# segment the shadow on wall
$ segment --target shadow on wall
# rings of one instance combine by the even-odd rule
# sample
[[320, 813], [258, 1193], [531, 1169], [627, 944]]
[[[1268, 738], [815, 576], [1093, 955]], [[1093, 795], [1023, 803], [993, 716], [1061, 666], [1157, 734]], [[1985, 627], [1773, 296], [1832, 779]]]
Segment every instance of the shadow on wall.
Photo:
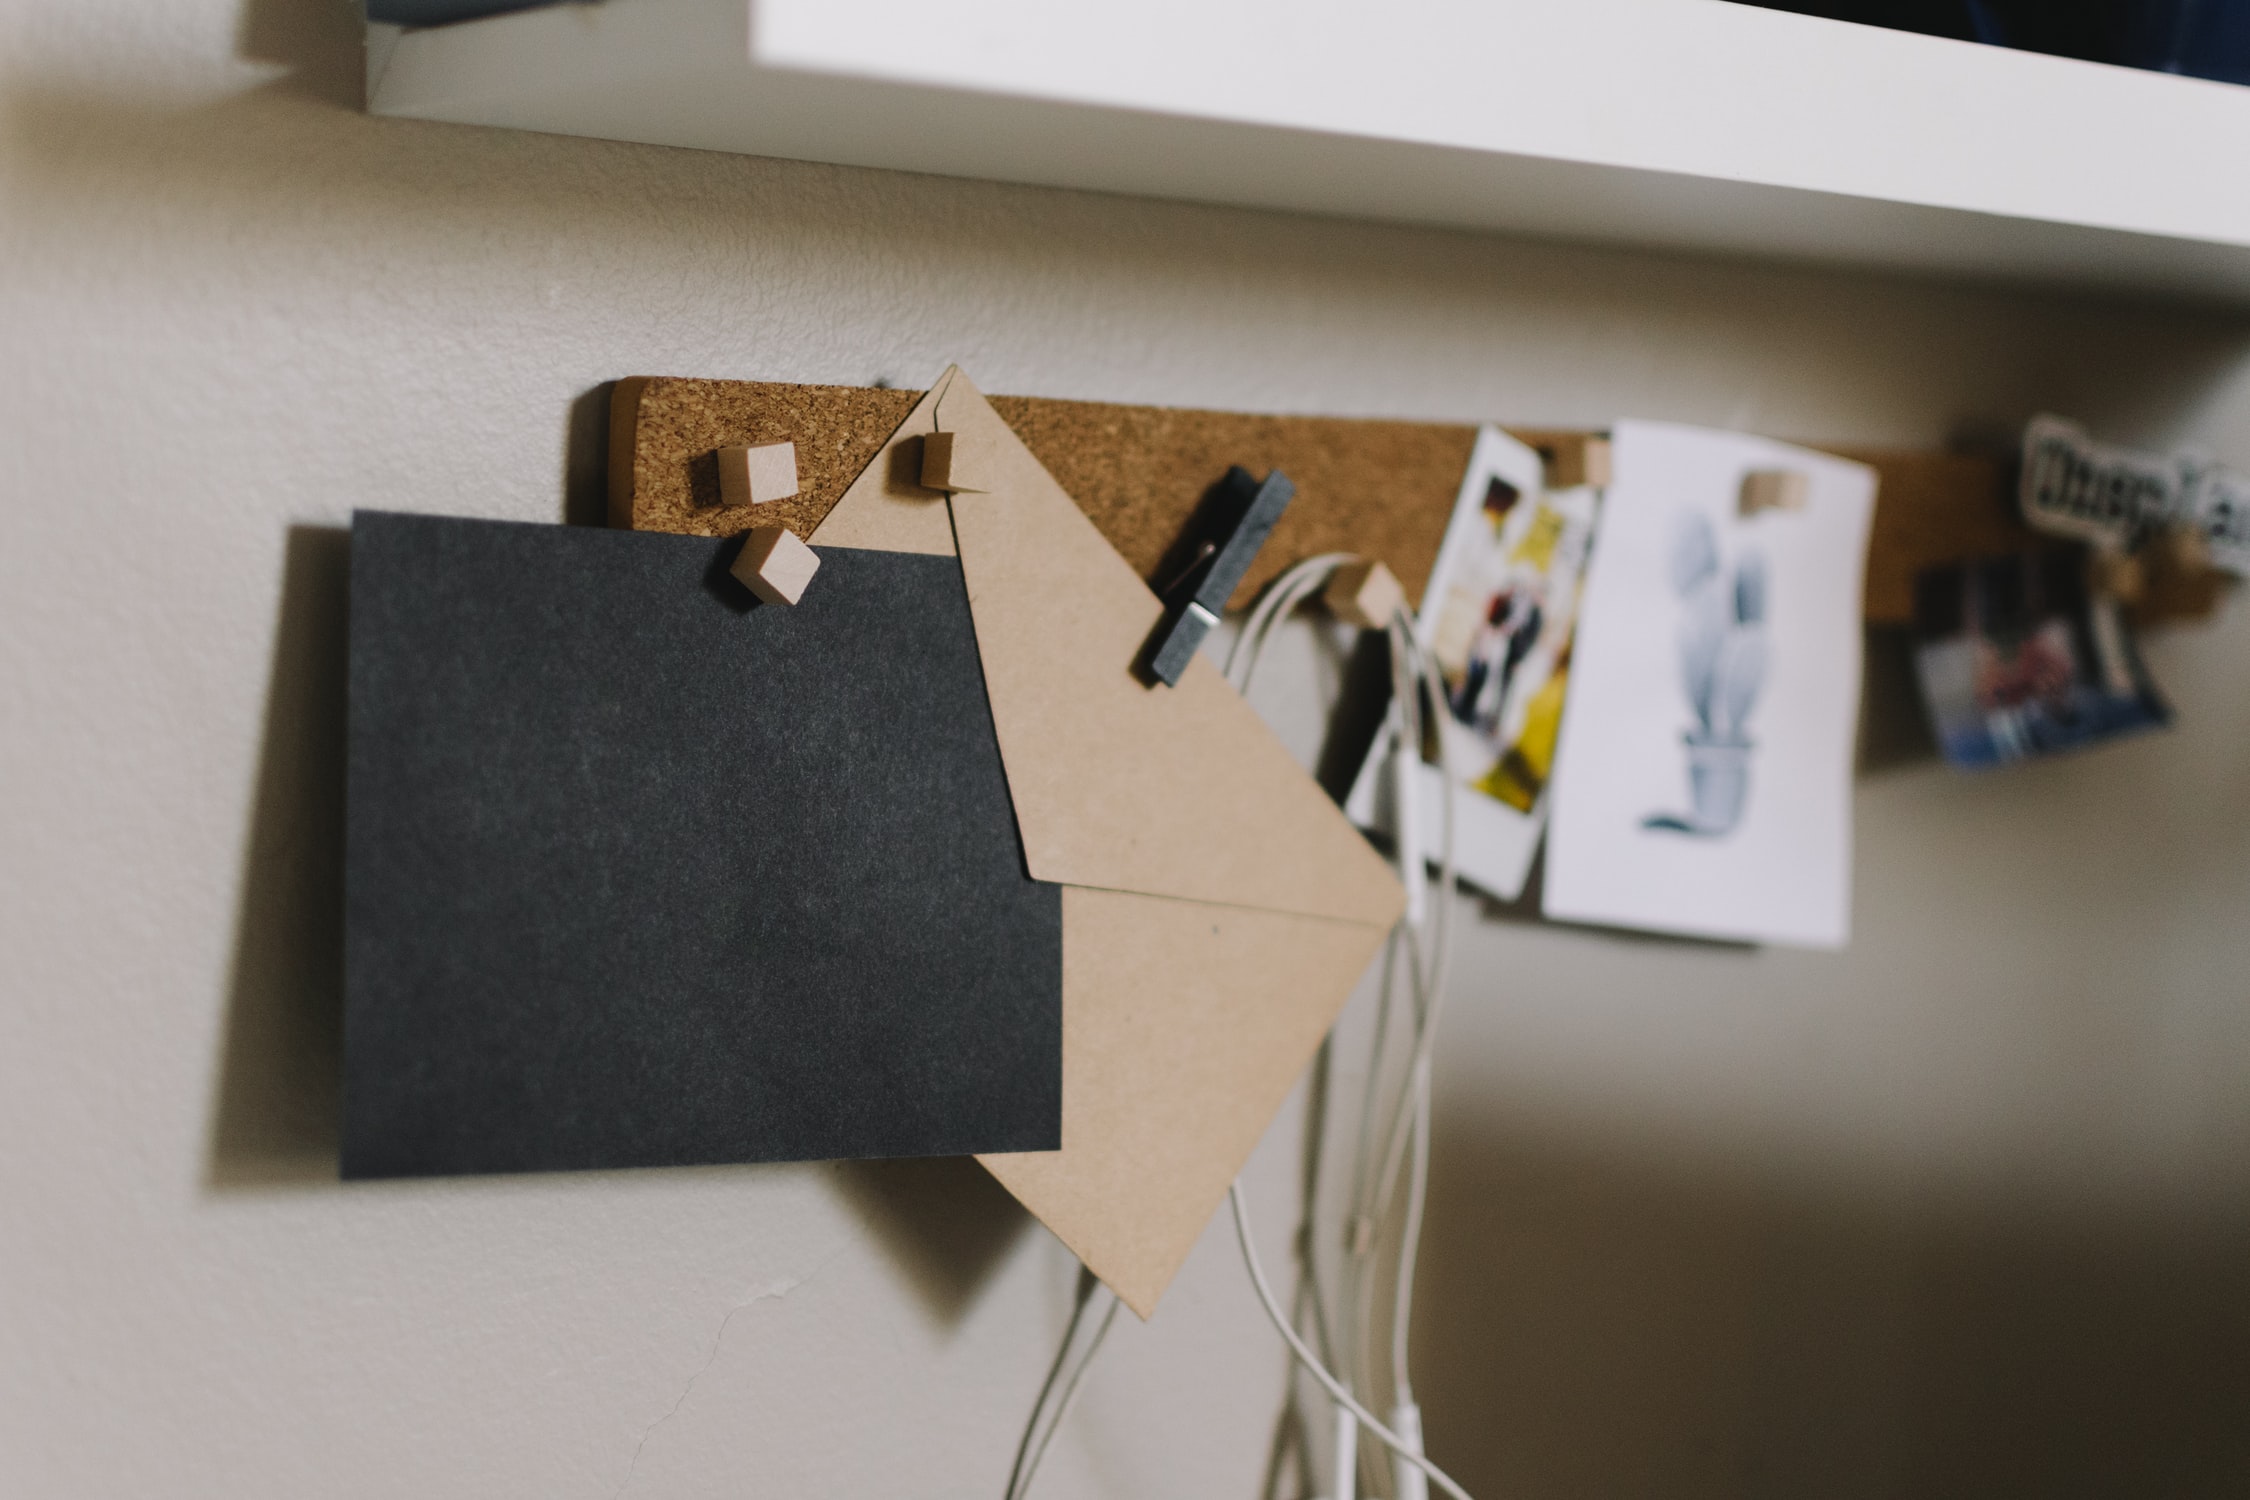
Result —
[[617, 382], [607, 380], [586, 391], [571, 402], [566, 423], [562, 520], [565, 524], [598, 527], [608, 524], [608, 450], [611, 399]]
[[[242, 887], [220, 1075], [214, 1102], [207, 1184], [220, 1188], [307, 1185], [337, 1181], [341, 1094], [343, 853], [348, 617], [349, 533], [343, 529], [301, 526], [289, 530]], [[575, 398], [567, 416], [563, 521], [601, 526], [606, 516], [606, 443], [610, 382]]]
[[1939, 754], [1915, 673], [1913, 632], [1906, 628], [1871, 626], [1865, 632], [1864, 664], [1855, 771], [1864, 778], [1937, 763]]
[[1456, 1120], [1439, 1127], [1416, 1312], [1415, 1377], [1433, 1453], [1476, 1495], [1638, 1497], [1907, 1497], [2238, 1496], [2250, 1490], [2250, 1235], [2208, 1227], [1821, 1203], [1722, 1173], [1582, 1154], [1553, 1141], [1506, 1137]]
[[833, 1163], [838, 1194], [857, 1214], [938, 1324], [952, 1327], [969, 1310], [1006, 1255], [1032, 1223], [1029, 1215], [1001, 1184], [970, 1157], [837, 1162]]
[[363, 106], [365, 94], [364, 47], [364, 10], [360, 0], [244, 0], [236, 30], [236, 52], [246, 61], [278, 65], [288, 70], [283, 86], [308, 97], [355, 110]]
[[218, 1189], [335, 1183], [339, 1140], [342, 1014], [342, 873], [349, 536], [341, 528], [293, 527], [288, 535], [263, 735], [246, 846], [220, 1067], [212, 1115], [206, 1183]]

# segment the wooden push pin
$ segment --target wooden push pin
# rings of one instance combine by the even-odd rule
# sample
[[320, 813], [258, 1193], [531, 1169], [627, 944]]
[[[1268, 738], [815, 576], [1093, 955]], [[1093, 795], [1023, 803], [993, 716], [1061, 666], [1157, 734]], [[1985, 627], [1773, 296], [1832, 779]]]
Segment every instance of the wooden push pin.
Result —
[[1540, 450], [1545, 466], [1547, 487], [1558, 490], [1586, 487], [1604, 488], [1610, 484], [1612, 472], [1610, 439], [1602, 435], [1589, 433], [1560, 437]]
[[717, 455], [722, 505], [731, 508], [763, 504], [796, 496], [799, 487], [793, 442], [783, 442], [758, 446], [721, 448]]
[[1745, 517], [1754, 516], [1765, 510], [1802, 511], [1809, 500], [1810, 481], [1808, 473], [1792, 470], [1756, 470], [1746, 474], [1742, 483], [1739, 502], [1740, 514]]
[[2145, 596], [2147, 585], [2147, 570], [2140, 558], [2113, 547], [2097, 546], [2089, 554], [2087, 572], [2088, 589], [2098, 597], [2106, 597], [2126, 605], [2137, 605]]
[[2175, 525], [2148, 541], [2139, 556], [2144, 565], [2145, 588], [2136, 603], [2138, 616], [2143, 623], [2172, 619], [2208, 619], [2216, 610], [2230, 579], [2213, 565], [2208, 541], [2200, 529], [2192, 525]]
[[817, 554], [784, 526], [762, 526], [751, 531], [731, 570], [734, 576], [764, 603], [780, 605], [796, 605], [821, 563]]
[[2159, 567], [2183, 575], [2195, 575], [2211, 571], [2213, 566], [2208, 539], [2200, 528], [2191, 524], [2168, 526], [2159, 536], [2151, 550], [2154, 559]]
[[969, 434], [934, 432], [923, 437], [920, 482], [926, 488], [955, 492], [987, 493], [991, 486], [989, 445], [983, 440]]
[[1336, 618], [1363, 629], [1386, 629], [1396, 615], [1404, 610], [1406, 602], [1402, 587], [1388, 568], [1380, 560], [1364, 560], [1341, 567], [1323, 588], [1322, 601]]

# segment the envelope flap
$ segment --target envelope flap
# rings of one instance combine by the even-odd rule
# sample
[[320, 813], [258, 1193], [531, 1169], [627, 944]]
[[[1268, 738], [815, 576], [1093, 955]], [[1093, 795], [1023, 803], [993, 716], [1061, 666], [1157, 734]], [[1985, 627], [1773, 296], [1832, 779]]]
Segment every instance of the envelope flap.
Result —
[[1174, 688], [1145, 688], [1130, 667], [1163, 611], [1156, 597], [965, 377], [950, 369], [932, 402], [937, 429], [978, 438], [989, 465], [987, 492], [953, 494], [951, 512], [997, 734], [1031, 874], [1036, 879], [1389, 926], [1403, 906], [1403, 891], [1385, 864], [1209, 661], [1198, 658]]
[[1387, 935], [1366, 925], [1115, 892], [1064, 887], [1063, 1118], [1061, 1151], [981, 1155], [979, 1160], [1141, 1317], [1149, 1317]]
[[806, 540], [818, 546], [942, 555], [956, 552], [943, 492], [924, 488], [919, 482], [920, 439], [934, 430], [934, 414], [955, 371], [950, 370], [917, 403]]

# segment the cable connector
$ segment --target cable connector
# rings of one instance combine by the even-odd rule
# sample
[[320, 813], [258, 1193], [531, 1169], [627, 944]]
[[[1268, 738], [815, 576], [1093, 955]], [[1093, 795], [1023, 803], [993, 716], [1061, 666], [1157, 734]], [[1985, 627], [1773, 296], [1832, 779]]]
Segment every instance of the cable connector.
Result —
[[[1428, 1479], [1423, 1469], [1412, 1462], [1401, 1452], [1393, 1452], [1393, 1493], [1397, 1500], [1428, 1500]], [[1402, 1401], [1391, 1410], [1391, 1426], [1404, 1448], [1410, 1450], [1414, 1458], [1423, 1456], [1423, 1436], [1418, 1405], [1409, 1399]]]

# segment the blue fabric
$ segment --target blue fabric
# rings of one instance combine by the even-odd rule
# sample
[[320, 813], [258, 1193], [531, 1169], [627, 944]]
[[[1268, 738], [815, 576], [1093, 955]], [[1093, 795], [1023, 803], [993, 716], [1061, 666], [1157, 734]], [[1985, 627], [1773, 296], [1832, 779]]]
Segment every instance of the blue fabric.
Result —
[[2250, 0], [1750, 0], [1772, 8], [2097, 61], [2239, 83], [2250, 82]]

